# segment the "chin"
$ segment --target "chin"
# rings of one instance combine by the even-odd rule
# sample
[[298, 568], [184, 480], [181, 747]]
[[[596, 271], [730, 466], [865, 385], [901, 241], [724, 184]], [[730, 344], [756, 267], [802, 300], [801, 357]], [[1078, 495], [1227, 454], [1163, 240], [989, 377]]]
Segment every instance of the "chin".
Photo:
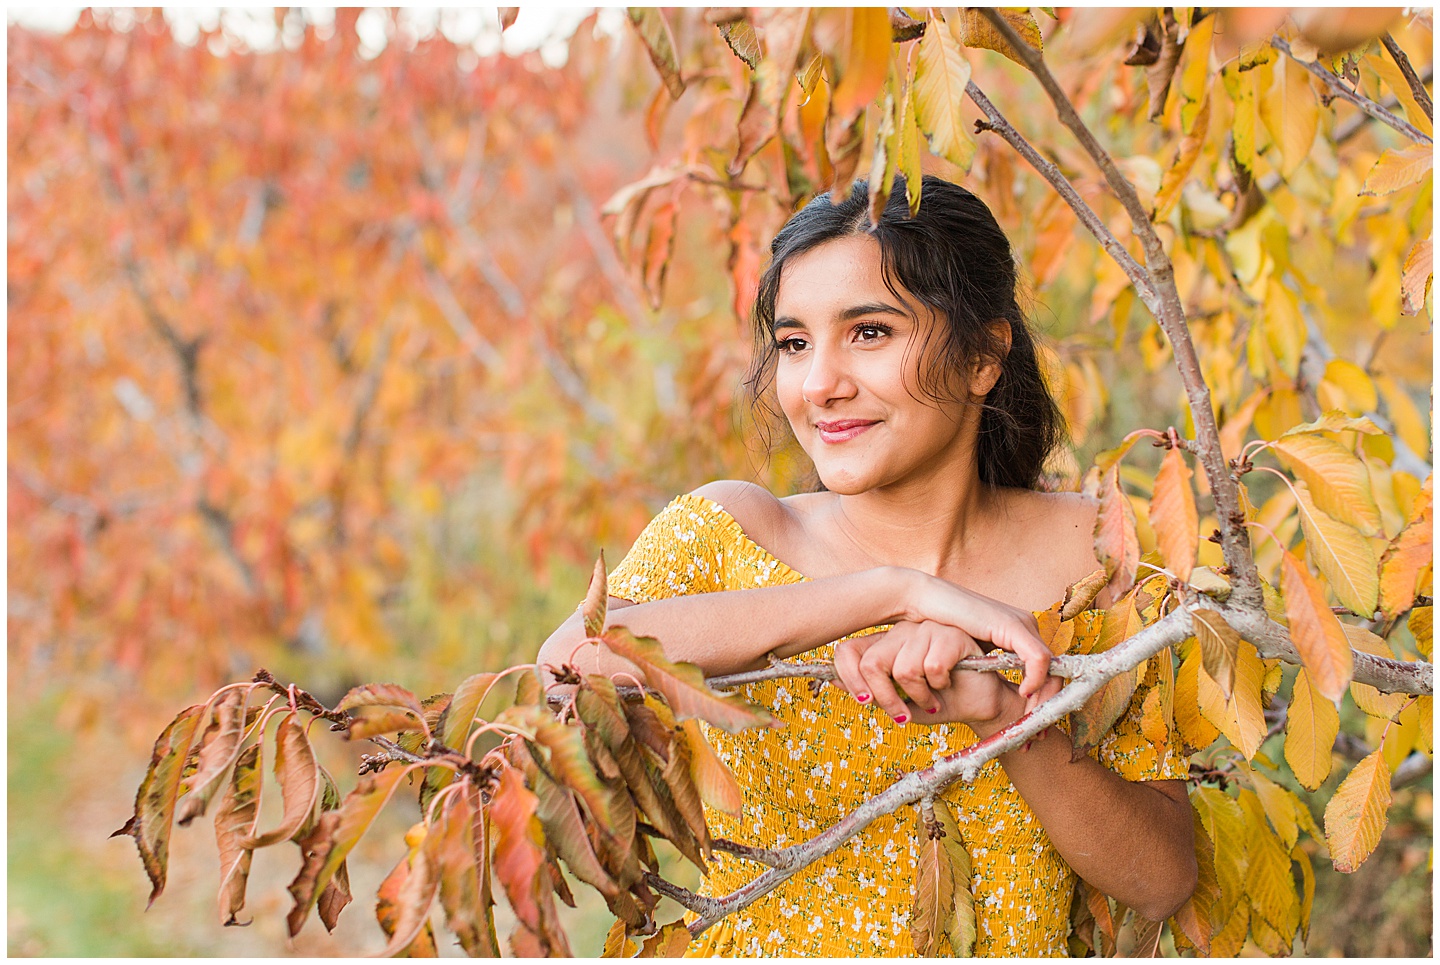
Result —
[[864, 492], [872, 488], [868, 481], [856, 477], [853, 473], [842, 471], [828, 471], [817, 469], [817, 475], [826, 490], [841, 495], [856, 495]]

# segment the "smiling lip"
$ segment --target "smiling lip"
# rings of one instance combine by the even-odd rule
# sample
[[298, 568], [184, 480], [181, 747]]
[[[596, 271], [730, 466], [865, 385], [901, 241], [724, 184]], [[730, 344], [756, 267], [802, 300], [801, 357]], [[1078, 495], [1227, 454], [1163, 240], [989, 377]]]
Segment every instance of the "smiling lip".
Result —
[[822, 440], [828, 443], [839, 443], [847, 441], [856, 437], [874, 425], [878, 424], [878, 420], [839, 420], [841, 421], [815, 423], [815, 425], [821, 436]]

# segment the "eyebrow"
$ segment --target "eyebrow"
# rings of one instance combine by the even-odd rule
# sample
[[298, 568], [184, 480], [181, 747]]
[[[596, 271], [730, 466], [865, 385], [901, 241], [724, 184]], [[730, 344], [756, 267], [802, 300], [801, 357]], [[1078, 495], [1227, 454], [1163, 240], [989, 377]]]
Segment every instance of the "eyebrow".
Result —
[[[895, 306], [884, 303], [869, 303], [846, 308], [839, 313], [838, 319], [843, 322], [869, 315], [884, 314], [893, 315], [908, 319], [910, 314]], [[804, 328], [803, 323], [792, 317], [787, 316], [776, 319], [773, 330], [779, 330], [783, 328]]]

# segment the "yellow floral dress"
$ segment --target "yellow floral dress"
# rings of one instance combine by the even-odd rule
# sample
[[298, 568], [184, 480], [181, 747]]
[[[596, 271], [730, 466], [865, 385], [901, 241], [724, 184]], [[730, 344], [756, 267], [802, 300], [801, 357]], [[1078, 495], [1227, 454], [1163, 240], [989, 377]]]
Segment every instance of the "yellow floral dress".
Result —
[[[769, 708], [784, 727], [731, 734], [706, 726], [705, 735], [738, 778], [746, 799], [739, 816], [706, 810], [713, 834], [749, 844], [783, 847], [812, 838], [899, 777], [975, 743], [975, 735], [966, 725], [896, 725], [887, 715], [828, 685], [813, 696], [807, 680], [780, 680], [745, 686], [741, 692], [751, 701]], [[691, 944], [686, 956], [914, 956], [909, 929], [913, 882], [919, 844], [917, 815], [907, 807], [875, 821], [830, 856], [821, 859], [739, 913], [721, 920]], [[1066, 956], [1070, 901], [1076, 878], [997, 761], [990, 761], [972, 784], [957, 783], [945, 791], [972, 859], [978, 956]], [[608, 579], [611, 595], [638, 603], [697, 593], [792, 584], [807, 580], [753, 542], [721, 506], [702, 497], [682, 494], [653, 519]], [[1127, 712], [1091, 753], [1115, 772], [1132, 781], [1187, 777], [1188, 759], [1167, 725], [1141, 719], [1147, 695], [1161, 687], [1158, 661], [1151, 660]], [[764, 867], [717, 852], [702, 892], [725, 895], [752, 880]], [[1103, 616], [1096, 610], [1075, 617], [1073, 640], [1065, 650], [1082, 653], [1095, 646]], [[832, 659], [833, 643], [807, 653], [803, 659]], [[1154, 619], [1154, 605], [1141, 618]]]

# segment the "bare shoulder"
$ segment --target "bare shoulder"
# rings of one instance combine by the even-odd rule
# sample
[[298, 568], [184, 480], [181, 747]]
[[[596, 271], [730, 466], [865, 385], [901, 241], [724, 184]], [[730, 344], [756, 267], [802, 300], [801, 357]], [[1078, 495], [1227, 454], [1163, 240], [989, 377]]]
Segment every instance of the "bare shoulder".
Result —
[[752, 540], [762, 545], [768, 545], [775, 535], [784, 529], [789, 515], [780, 500], [762, 486], [741, 480], [717, 480], [696, 488], [691, 494], [708, 499], [720, 505]]
[[1100, 565], [1094, 554], [1093, 534], [1099, 501], [1085, 494], [1070, 492], [1050, 493], [1031, 491], [1011, 490], [1007, 515], [1011, 523], [1019, 523], [1024, 544], [1036, 552], [1033, 558], [1049, 560], [1066, 585], [1087, 575]]

